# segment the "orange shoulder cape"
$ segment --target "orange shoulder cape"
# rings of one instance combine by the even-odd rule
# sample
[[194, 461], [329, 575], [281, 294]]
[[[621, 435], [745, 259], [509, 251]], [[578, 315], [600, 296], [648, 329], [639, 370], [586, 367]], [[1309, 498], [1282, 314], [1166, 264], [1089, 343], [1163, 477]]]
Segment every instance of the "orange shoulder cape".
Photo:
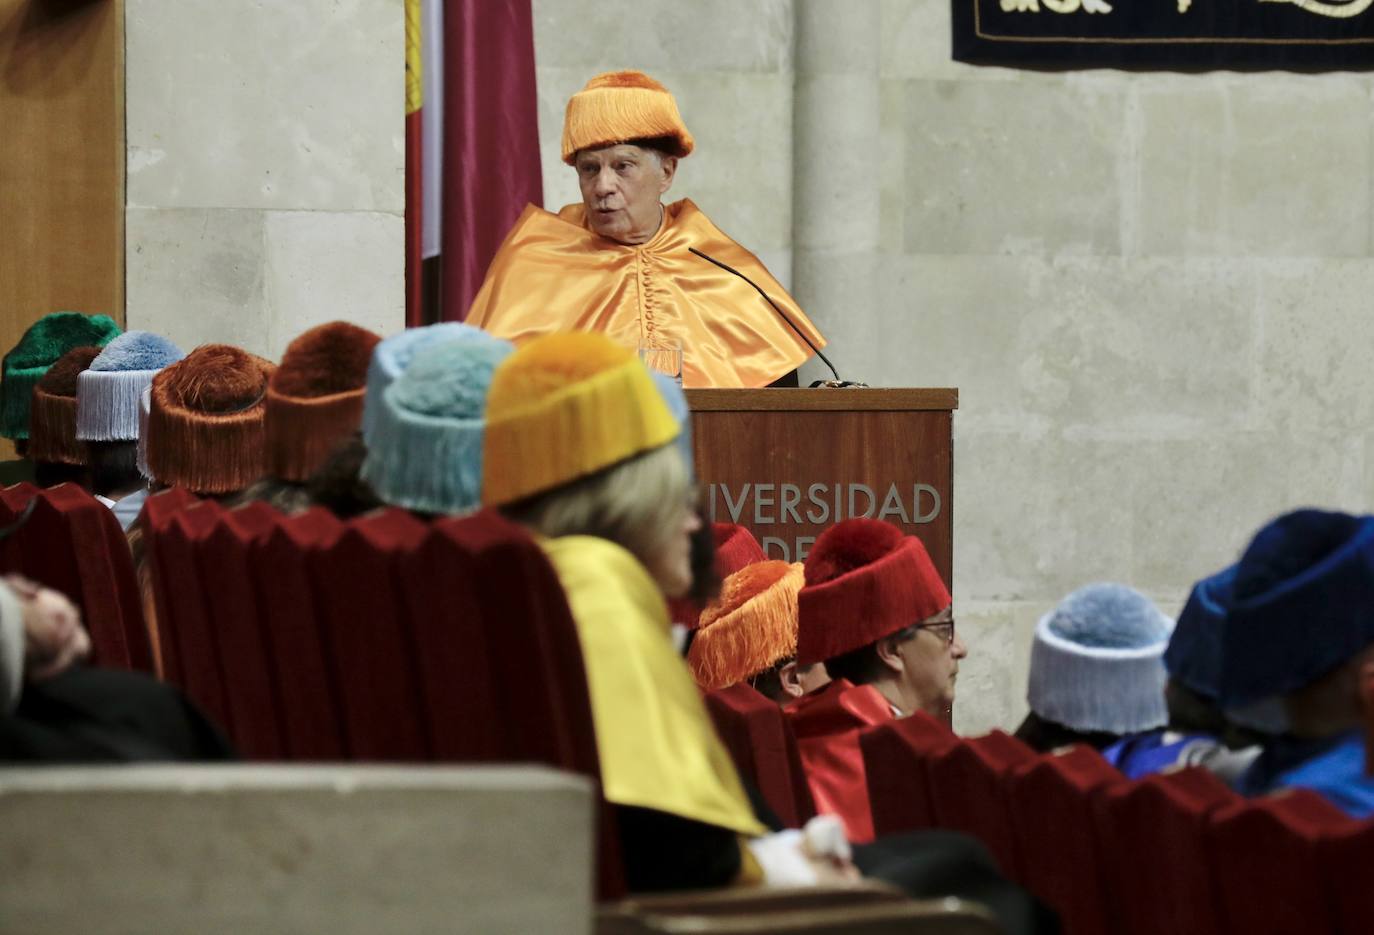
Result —
[[827, 343], [813, 324], [757, 258], [719, 230], [689, 199], [665, 206], [664, 223], [653, 239], [639, 246], [622, 245], [593, 233], [587, 226], [583, 205], [569, 205], [556, 215], [529, 204], [501, 246], [468, 313], [467, 322], [517, 343], [551, 331], [596, 330], [627, 346], [676, 340], [682, 344], [685, 387], [762, 387], [778, 379], [812, 356], [812, 351], [748, 283], [688, 251], [692, 246], [740, 271], [758, 284], [819, 349]]

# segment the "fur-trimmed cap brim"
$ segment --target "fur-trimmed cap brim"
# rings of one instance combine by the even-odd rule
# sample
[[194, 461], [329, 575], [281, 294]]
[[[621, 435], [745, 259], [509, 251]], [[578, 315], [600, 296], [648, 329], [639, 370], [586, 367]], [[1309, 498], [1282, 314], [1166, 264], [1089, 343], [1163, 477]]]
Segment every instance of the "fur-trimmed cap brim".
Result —
[[641, 140], [670, 141], [669, 150], [671, 155], [684, 158], [694, 150], [694, 139], [682, 120], [675, 98], [663, 85], [642, 72], [632, 71], [607, 72], [593, 77], [582, 90], [572, 96], [567, 105], [561, 145], [563, 162], [572, 165], [579, 151]]

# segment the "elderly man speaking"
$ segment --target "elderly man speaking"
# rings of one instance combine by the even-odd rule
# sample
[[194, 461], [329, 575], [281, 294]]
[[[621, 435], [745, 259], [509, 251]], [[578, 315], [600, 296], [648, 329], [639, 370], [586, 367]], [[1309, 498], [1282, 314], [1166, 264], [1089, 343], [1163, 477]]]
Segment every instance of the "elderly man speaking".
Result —
[[[678, 160], [690, 154], [695, 146], [669, 90], [642, 72], [626, 71], [597, 75], [567, 103], [561, 156], [577, 173], [583, 201], [554, 214], [529, 204], [492, 261], [466, 321], [517, 343], [551, 331], [596, 330], [629, 347], [680, 344], [685, 387], [760, 387], [788, 376], [813, 353], [794, 325], [819, 349], [825, 339], [758, 259], [723, 233], [687, 198], [665, 206], [660, 199], [673, 182]], [[692, 247], [744, 274], [766, 292], [792, 323], [791, 327], [746, 280], [689, 251]]]

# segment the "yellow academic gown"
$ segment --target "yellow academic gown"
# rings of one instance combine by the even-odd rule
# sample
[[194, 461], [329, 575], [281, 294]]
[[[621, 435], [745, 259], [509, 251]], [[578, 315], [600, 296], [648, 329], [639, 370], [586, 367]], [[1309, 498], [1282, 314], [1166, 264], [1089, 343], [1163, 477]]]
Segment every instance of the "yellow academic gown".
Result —
[[529, 204], [501, 246], [468, 313], [467, 322], [518, 344], [544, 333], [574, 330], [598, 331], [627, 346], [676, 340], [682, 344], [685, 387], [762, 387], [778, 379], [812, 356], [812, 351], [749, 284], [688, 251], [690, 245], [740, 271], [758, 284], [819, 349], [826, 340], [758, 259], [719, 230], [688, 198], [665, 206], [663, 226], [649, 242], [635, 246], [622, 245], [590, 231], [583, 204], [565, 206], [557, 215]]
[[541, 540], [565, 591], [577, 627], [590, 694], [605, 798], [612, 803], [656, 810], [752, 836], [763, 833], [727, 751], [716, 734], [698, 690], [686, 666], [673, 647], [665, 601], [649, 574], [631, 553], [611, 541], [586, 535]]

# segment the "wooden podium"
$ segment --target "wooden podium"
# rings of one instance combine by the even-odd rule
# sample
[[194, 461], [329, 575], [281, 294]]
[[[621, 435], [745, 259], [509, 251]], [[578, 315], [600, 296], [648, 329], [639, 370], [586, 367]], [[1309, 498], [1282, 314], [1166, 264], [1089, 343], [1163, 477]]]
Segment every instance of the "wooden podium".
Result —
[[698, 389], [685, 392], [691, 409], [697, 476], [709, 514], [715, 521], [736, 522], [751, 529], [771, 559], [802, 560], [816, 536], [842, 518], [868, 515], [892, 522], [921, 539], [945, 581], [952, 589], [952, 415], [958, 404], [958, 389], [819, 388], [815, 389]]

